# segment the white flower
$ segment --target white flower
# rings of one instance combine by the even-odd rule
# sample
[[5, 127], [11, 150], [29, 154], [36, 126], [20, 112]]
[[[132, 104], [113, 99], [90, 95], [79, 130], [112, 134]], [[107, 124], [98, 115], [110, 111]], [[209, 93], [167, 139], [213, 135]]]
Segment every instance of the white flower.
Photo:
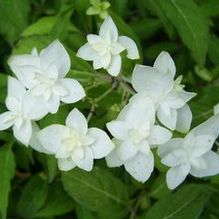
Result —
[[127, 57], [130, 59], [138, 59], [139, 55], [137, 47], [134, 41], [128, 37], [124, 36], [118, 36], [118, 30], [111, 17], [109, 15], [104, 21], [100, 28], [99, 35], [89, 34], [87, 37], [88, 42], [84, 45], [78, 50], [77, 55], [78, 56], [85, 60], [93, 61], [93, 68], [98, 69], [102, 68], [106, 69], [109, 74], [113, 76], [117, 76], [121, 69], [121, 58], [120, 53], [125, 50], [127, 50]]
[[214, 112], [215, 116], [217, 114], [219, 114], [219, 102], [218, 104], [214, 106]]
[[100, 129], [96, 128], [88, 128], [87, 121], [85, 117], [77, 109], [73, 109], [68, 116], [66, 120], [66, 125], [52, 125], [40, 131], [37, 135], [40, 142], [45, 149], [49, 154], [54, 154], [58, 161], [58, 165], [60, 170], [67, 171], [77, 166], [87, 171], [92, 170], [93, 164], [93, 159], [99, 159], [104, 157], [110, 153], [115, 146], [105, 132]]
[[155, 125], [155, 111], [153, 103], [150, 99], [145, 98], [140, 101], [136, 100], [131, 102], [121, 111], [117, 119], [108, 123], [107, 122], [107, 127], [111, 134], [115, 137], [115, 141], [116, 147], [106, 158], [107, 163], [109, 167], [115, 167], [119, 166], [124, 165], [125, 169], [138, 181], [145, 182], [150, 176], [154, 168], [154, 158], [150, 148], [160, 144], [163, 144], [171, 138], [171, 132], [164, 128], [158, 125]]
[[[20, 141], [22, 143], [27, 146], [28, 145], [32, 135], [32, 125], [31, 120], [37, 120], [41, 119], [41, 115], [34, 117], [32, 115], [32, 111], [35, 111], [35, 108], [32, 109], [32, 105], [30, 104], [26, 104], [26, 101], [24, 101], [26, 97], [26, 90], [22, 83], [16, 79], [12, 77], [8, 77], [8, 92], [6, 100], [6, 106], [8, 110], [7, 112], [0, 114], [0, 131], [5, 130], [11, 127], [13, 127], [13, 133], [16, 139]], [[41, 108], [41, 105], [36, 107]]]
[[212, 151], [211, 150], [213, 144], [217, 137], [219, 133], [219, 115], [217, 115], [212, 117], [205, 122], [201, 124], [188, 133], [185, 138], [173, 138], [168, 142], [164, 144], [159, 146], [158, 153], [162, 159], [161, 162], [171, 168], [167, 172], [166, 178], [168, 187], [171, 189], [175, 188], [184, 181], [187, 175], [190, 174], [196, 177], [203, 177], [215, 175], [219, 173], [219, 155]]
[[176, 72], [175, 65], [170, 55], [166, 52], [161, 52], [157, 58], [155, 62], [153, 67], [140, 65], [136, 65], [133, 73], [132, 80], [132, 84], [134, 88], [138, 93], [134, 98], [141, 98], [148, 97], [152, 99], [155, 105], [156, 109], [156, 113], [158, 118], [161, 123], [167, 127], [172, 130], [176, 129], [181, 132], [188, 132], [189, 130], [192, 118], [192, 114], [190, 109], [186, 103], [197, 94], [189, 92], [187, 92], [183, 89], [185, 85], [181, 85], [182, 76], [178, 77], [174, 82], [174, 77]]
[[[28, 95], [30, 97], [25, 100], [30, 104], [33, 104], [33, 106], [43, 105], [45, 109], [44, 111], [44, 115], [48, 113], [48, 112], [55, 113], [57, 112], [61, 101], [65, 103], [73, 103], [83, 98], [85, 95], [83, 87], [75, 79], [64, 78], [70, 69], [70, 59], [68, 53], [59, 41], [55, 39], [49, 46], [44, 49], [38, 54], [37, 50], [33, 48], [32, 54], [18, 55], [12, 56], [9, 61], [10, 67], [17, 77], [24, 85], [28, 90], [29, 88]], [[40, 114], [43, 112], [39, 110], [36, 114]]]

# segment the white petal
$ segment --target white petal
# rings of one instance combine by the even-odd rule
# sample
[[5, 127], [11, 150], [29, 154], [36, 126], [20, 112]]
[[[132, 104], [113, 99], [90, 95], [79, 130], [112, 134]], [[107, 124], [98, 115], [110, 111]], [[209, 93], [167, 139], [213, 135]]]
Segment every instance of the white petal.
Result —
[[124, 164], [123, 163], [123, 162], [119, 157], [116, 149], [114, 149], [109, 155], [108, 154], [106, 158], [107, 166], [110, 167], [119, 167]]
[[38, 138], [43, 147], [51, 154], [56, 154], [56, 153], [62, 145], [61, 140], [62, 142], [62, 139], [69, 137], [69, 132], [70, 132], [69, 128], [66, 127], [62, 125], [51, 125], [39, 131], [37, 135]]
[[35, 150], [42, 153], [50, 154], [49, 151], [46, 150], [42, 145], [39, 140], [37, 136], [39, 131], [40, 131], [40, 130], [36, 123], [33, 122], [32, 125], [32, 135], [29, 145]]
[[54, 94], [52, 94], [49, 99], [50, 100], [46, 101], [44, 99], [44, 101], [47, 111], [53, 114], [57, 113], [60, 105], [60, 99], [58, 95]]
[[136, 65], [133, 72], [132, 79], [132, 84], [134, 89], [138, 92], [144, 92], [146, 93], [148, 97], [152, 98], [154, 101], [158, 101], [160, 96], [161, 96], [166, 93], [173, 88], [173, 83], [174, 83], [171, 77], [167, 74], [163, 74], [159, 72], [154, 68], [149, 66], [137, 65]]
[[195, 136], [206, 134], [210, 135], [214, 135], [216, 139], [219, 134], [219, 114], [217, 114], [211, 117], [206, 121], [201, 124], [193, 129], [192, 130], [190, 133], [191, 133]]
[[173, 138], [171, 139], [167, 142], [165, 144], [159, 145], [158, 150], [158, 155], [162, 157], [160, 158], [162, 158], [173, 151], [174, 150], [181, 148], [183, 144], [184, 140], [183, 138]]
[[32, 126], [31, 121], [23, 121], [23, 122], [22, 126], [18, 128], [15, 124], [15, 126], [13, 126], [13, 133], [16, 139], [26, 146], [28, 146], [32, 135]]
[[21, 101], [23, 98], [26, 92], [26, 90], [22, 83], [18, 80], [16, 78], [12, 77], [9, 76], [8, 79], [8, 86], [7, 97], [11, 97], [16, 98], [16, 99]]
[[114, 148], [115, 147], [113, 143], [109, 137], [103, 130], [95, 128], [90, 128], [88, 131], [88, 135], [94, 138], [95, 140], [95, 142], [89, 147], [91, 148], [93, 153], [93, 157], [96, 159], [100, 159], [108, 155]]
[[73, 128], [79, 131], [80, 133], [85, 134], [86, 134], [88, 130], [88, 126], [87, 121], [83, 114], [76, 108], [74, 108], [68, 115], [66, 119], [66, 126], [70, 128]]
[[215, 136], [211, 135], [200, 135], [195, 138], [195, 144], [193, 150], [193, 156], [195, 157], [199, 157], [206, 153], [207, 152], [209, 152], [213, 146], [215, 140]]
[[6, 130], [7, 129], [11, 127], [14, 123], [14, 114], [12, 112], [8, 111], [6, 112], [5, 112], [1, 114], [0, 115], [0, 131]]
[[135, 42], [130, 38], [125, 36], [120, 36], [118, 40], [118, 41], [121, 45], [127, 49], [127, 57], [130, 59], [138, 59], [140, 58], [137, 46]]
[[155, 110], [154, 105], [151, 99], [147, 98], [143, 98], [145, 99], [137, 99], [135, 100], [130, 102], [120, 113], [118, 117], [118, 118], [126, 121], [130, 127], [131, 127], [138, 130], [139, 129], [148, 129], [148, 125], [154, 124], [155, 120]]
[[77, 56], [85, 60], [90, 61], [94, 60], [96, 58], [97, 54], [91, 47], [87, 42], [86, 44], [85, 44], [81, 47], [79, 49], [77, 53]]
[[14, 55], [16, 56], [12, 56], [9, 60], [8, 63], [10, 67], [13, 72], [22, 83], [23, 84], [28, 88], [32, 88], [36, 83], [36, 80], [34, 79], [35, 75], [35, 73], [40, 67], [40, 61], [39, 57], [31, 55]]
[[154, 65], [154, 69], [155, 68], [159, 71], [164, 74], [170, 74], [172, 78], [174, 78], [176, 71], [176, 69], [175, 64], [173, 60], [169, 54], [168, 52], [164, 51], [162, 51], [158, 56], [155, 61]]
[[150, 155], [141, 154], [143, 153], [138, 153], [135, 157], [124, 164], [126, 171], [131, 175], [137, 180], [144, 183], [145, 182], [149, 179], [154, 168], [154, 158], [152, 153], [148, 154]]
[[64, 171], [68, 171], [76, 167], [76, 164], [74, 163], [75, 162], [69, 159], [58, 159], [58, 166], [59, 170]]
[[176, 167], [174, 167], [169, 169], [166, 175], [166, 179], [168, 188], [172, 190], [173, 189], [174, 189], [182, 183], [185, 179], [187, 175], [183, 174], [181, 170], [180, 166]]
[[102, 57], [98, 55], [97, 55], [93, 61], [93, 68], [96, 70], [102, 68], [103, 68]]
[[71, 64], [69, 55], [63, 45], [57, 40], [55, 40], [48, 46], [40, 52], [40, 59], [42, 67], [45, 70], [49, 69], [51, 66], [55, 66], [57, 68], [59, 76], [59, 78], [64, 78], [70, 69]]
[[150, 134], [148, 138], [149, 144], [152, 145], [158, 145], [163, 144], [171, 139], [172, 135], [172, 133], [168, 130], [167, 129], [157, 125], [154, 125], [151, 129]]
[[22, 107], [23, 113], [25, 118], [36, 121], [42, 119], [48, 112], [48, 110], [47, 110], [43, 100], [42, 97], [38, 96], [34, 96], [27, 93], [24, 98], [22, 103]]
[[73, 79], [66, 79], [68, 78], [60, 80], [60, 84], [64, 87], [63, 88], [67, 90], [68, 94], [62, 97], [61, 96], [61, 101], [65, 102], [66, 103], [74, 103], [80, 100], [84, 97], [85, 97], [85, 93], [84, 89], [80, 83], [77, 80]]
[[177, 118], [177, 111], [174, 109], [170, 108], [168, 113], [164, 107], [163, 106], [165, 105], [161, 105], [158, 109], [157, 112], [157, 116], [159, 120], [163, 125], [172, 130], [175, 130], [176, 126]]
[[120, 146], [117, 149], [119, 158], [124, 161], [126, 161], [132, 158], [137, 155], [138, 149], [138, 145], [134, 145], [130, 139], [125, 140], [127, 141], [122, 142]]
[[116, 77], [120, 73], [121, 67], [121, 56], [119, 55], [114, 55], [111, 57], [111, 61], [108, 67], [107, 68], [107, 72], [111, 75]]
[[192, 113], [189, 106], [186, 103], [183, 107], [177, 110], [177, 117], [176, 130], [182, 133], [187, 133], [189, 130], [191, 125], [192, 119]]
[[118, 32], [117, 28], [115, 24], [110, 16], [108, 16], [104, 21], [101, 26], [100, 28], [99, 35], [104, 38], [107, 38], [108, 33], [110, 36], [110, 38], [112, 42], [116, 42], [118, 39]]
[[219, 102], [218, 104], [214, 106], [214, 112], [215, 116], [217, 114], [219, 114]]
[[109, 130], [113, 137], [114, 137], [120, 140], [125, 140], [128, 136], [128, 128], [126, 122], [122, 121], [120, 121], [114, 120], [116, 121], [112, 121], [106, 124], [108, 130]]
[[165, 165], [171, 167], [175, 167], [185, 162], [183, 161], [187, 159], [187, 155], [185, 151], [179, 148], [180, 149], [176, 149], [172, 151], [165, 156], [162, 156], [162, 158], [161, 162]]
[[219, 155], [212, 151], [211, 151], [202, 156], [205, 162], [207, 167], [205, 169], [201, 169], [192, 167], [191, 171], [190, 172], [193, 176], [198, 177], [204, 177], [211, 176], [215, 175], [219, 173]]
[[104, 42], [103, 38], [98, 35], [92, 34], [88, 34], [87, 36], [87, 40], [90, 45], [100, 44], [104, 43]]
[[93, 160], [93, 155], [92, 150], [88, 147], [86, 147], [84, 153], [85, 151], [84, 157], [83, 159], [79, 159], [75, 160], [74, 161], [78, 167], [87, 171], [91, 171], [92, 170], [94, 161]]

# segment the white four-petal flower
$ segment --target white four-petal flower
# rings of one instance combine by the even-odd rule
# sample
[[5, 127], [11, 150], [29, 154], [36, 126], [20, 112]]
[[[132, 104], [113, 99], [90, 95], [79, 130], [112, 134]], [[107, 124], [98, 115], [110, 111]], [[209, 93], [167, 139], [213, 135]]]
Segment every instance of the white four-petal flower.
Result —
[[156, 60], [153, 67], [140, 65], [136, 65], [136, 66], [133, 72], [132, 80], [132, 84], [134, 88], [139, 94], [134, 95], [133, 99], [138, 98], [151, 98], [155, 104], [157, 117], [161, 123], [167, 127], [172, 130], [176, 129], [181, 132], [188, 132], [189, 130], [192, 118], [192, 114], [189, 107], [186, 103], [197, 94], [189, 92], [187, 92], [183, 89], [185, 87], [179, 83], [181, 83], [182, 77], [178, 77], [174, 82], [174, 78], [176, 71], [175, 65], [172, 59], [168, 53], [163, 51], [159, 55]]
[[54, 40], [49, 46], [44, 49], [38, 54], [37, 50], [34, 48], [31, 54], [19, 55], [12, 56], [9, 60], [9, 65], [12, 70], [17, 77], [24, 85], [28, 90], [28, 96], [26, 99], [27, 103], [35, 106], [44, 105], [44, 109], [42, 112], [42, 106], [37, 112], [37, 106], [33, 112], [34, 116], [44, 114], [45, 116], [48, 112], [53, 113], [57, 112], [61, 101], [65, 103], [73, 103], [83, 98], [85, 94], [83, 87], [76, 80], [68, 78], [64, 78], [70, 69], [70, 60], [69, 56], [67, 52], [61, 43], [57, 40]]
[[73, 109], [68, 116], [66, 120], [66, 125], [52, 125], [42, 130], [37, 134], [39, 142], [41, 143], [45, 150], [44, 152], [55, 155], [58, 160], [58, 165], [60, 170], [67, 171], [77, 166], [87, 171], [92, 170], [93, 164], [93, 160], [102, 158], [109, 154], [113, 149], [114, 145], [106, 133], [100, 129], [96, 128], [88, 128], [87, 121], [83, 114], [76, 109]]
[[115, 139], [116, 148], [106, 157], [106, 159], [108, 166], [113, 167], [124, 165], [125, 169], [138, 181], [145, 182], [150, 176], [154, 168], [154, 158], [150, 148], [160, 144], [164, 143], [170, 139], [172, 135], [170, 131], [158, 125], [155, 125], [155, 111], [153, 102], [149, 99], [145, 98], [140, 101], [138, 100], [134, 100], [127, 105], [121, 112], [116, 120], [107, 123], [107, 127], [108, 129]]
[[134, 41], [128, 37], [124, 36], [118, 36], [118, 30], [111, 17], [109, 15], [104, 21], [100, 28], [99, 35], [89, 34], [87, 37], [88, 42], [79, 49], [76, 55], [88, 61], [93, 61], [93, 68], [98, 69], [102, 68], [106, 69], [109, 74], [113, 76], [117, 76], [121, 69], [121, 58], [120, 53], [125, 50], [127, 50], [127, 57], [130, 59], [139, 59], [139, 53], [136, 45]]
[[[33, 117], [32, 113], [35, 109], [36, 108], [32, 109], [31, 103], [26, 105], [25, 97], [26, 99], [26, 90], [22, 83], [18, 80], [16, 78], [10, 77], [8, 79], [8, 91], [6, 101], [6, 106], [9, 111], [8, 111], [4, 113], [0, 114], [0, 131], [13, 127], [13, 131], [15, 138], [25, 145], [27, 146], [28, 145], [32, 135], [32, 124], [31, 120], [36, 120], [34, 121], [41, 119], [42, 114], [34, 117]], [[41, 105], [36, 107], [41, 108]]]
[[219, 155], [212, 151], [211, 150], [214, 142], [218, 136], [219, 132], [219, 115], [217, 115], [212, 117], [192, 130], [187, 134], [185, 138], [174, 138], [164, 144], [159, 146], [158, 153], [161, 158], [161, 162], [171, 168], [167, 172], [166, 178], [168, 187], [171, 189], [175, 188], [184, 181], [187, 175], [190, 174], [196, 177], [203, 177], [215, 175], [219, 173]]

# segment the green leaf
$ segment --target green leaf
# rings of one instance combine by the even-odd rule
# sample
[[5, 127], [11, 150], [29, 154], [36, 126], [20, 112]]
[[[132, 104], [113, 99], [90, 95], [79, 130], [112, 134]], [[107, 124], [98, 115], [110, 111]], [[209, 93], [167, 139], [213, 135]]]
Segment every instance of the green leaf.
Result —
[[23, 30], [26, 26], [28, 22], [29, 7], [30, 1], [26, 0], [18, 0], [20, 1], [14, 0], [0, 0], [0, 13], [1, 17], [0, 22], [0, 33], [4, 35], [5, 36], [7, 41], [12, 44], [17, 38], [18, 40], [19, 35]]
[[208, 53], [209, 57], [213, 64], [218, 65], [219, 65], [219, 51], [218, 47], [219, 43], [219, 38], [217, 36], [213, 35], [212, 35], [210, 39], [209, 48]]
[[42, 208], [46, 200], [48, 191], [48, 185], [46, 181], [44, 180], [39, 176], [33, 176], [28, 182], [24, 188], [24, 189], [19, 200], [17, 207], [17, 211], [19, 215], [25, 218], [31, 218], [35, 216], [38, 211]]
[[92, 172], [88, 173], [85, 171], [79, 169], [75, 169], [69, 172], [62, 172], [62, 181], [65, 189], [68, 193], [75, 201], [89, 209], [95, 212], [103, 218], [120, 218], [126, 214], [128, 209], [128, 202], [127, 191], [125, 186], [120, 180], [115, 177], [109, 172], [106, 169], [94, 168]]
[[22, 34], [23, 37], [26, 37], [34, 35], [40, 35], [49, 34], [56, 23], [58, 18], [55, 16], [49, 16], [47, 17], [43, 17], [38, 20], [34, 23], [25, 29], [23, 33]]
[[2, 219], [6, 219], [7, 217], [8, 197], [10, 191], [11, 185], [11, 180], [14, 176], [15, 170], [15, 165], [14, 156], [11, 150], [11, 146], [7, 145], [5, 145], [0, 148], [0, 218]]
[[205, 205], [210, 197], [210, 196], [214, 190], [215, 189], [205, 185], [191, 184], [185, 186], [181, 189], [179, 190], [175, 193], [169, 195], [159, 201], [150, 209], [146, 215], [141, 217], [141, 219], [190, 219], [199, 218], [202, 212]]
[[203, 122], [213, 115], [213, 108], [219, 101], [219, 96], [214, 94], [218, 94], [219, 92], [219, 86], [215, 86], [211, 85], [206, 87], [201, 90], [199, 90], [199, 96], [190, 103], [191, 108], [193, 113], [193, 126], [197, 125]]
[[40, 36], [33, 36], [24, 38], [20, 40], [19, 41], [16, 45], [13, 50], [13, 55], [24, 54], [30, 53], [31, 52], [33, 48], [38, 48], [36, 49], [40, 50], [49, 45], [53, 40], [53, 38], [49, 36], [45, 36], [44, 35]]
[[52, 217], [57, 216], [68, 213], [68, 212], [72, 211], [74, 207], [74, 203], [72, 199], [63, 189], [63, 187], [61, 183], [54, 183], [56, 184], [51, 184], [49, 187], [47, 199], [46, 198], [45, 204], [35, 215], [35, 217]]
[[207, 51], [208, 47], [209, 37], [209, 30], [206, 18], [202, 13], [200, 9], [192, 0], [156, 0], [157, 4], [158, 3], [177, 30], [181, 38], [187, 47], [190, 49], [195, 60], [200, 66], [204, 66]]
[[0, 73], [0, 91], [1, 89], [0, 98], [0, 103], [3, 103], [4, 105], [6, 96], [7, 90], [7, 80], [8, 76], [5, 74]]
[[205, 16], [211, 17], [218, 16], [219, 14], [219, 4], [218, 0], [206, 0], [208, 1], [204, 1], [200, 2], [203, 4], [200, 5], [202, 12]]

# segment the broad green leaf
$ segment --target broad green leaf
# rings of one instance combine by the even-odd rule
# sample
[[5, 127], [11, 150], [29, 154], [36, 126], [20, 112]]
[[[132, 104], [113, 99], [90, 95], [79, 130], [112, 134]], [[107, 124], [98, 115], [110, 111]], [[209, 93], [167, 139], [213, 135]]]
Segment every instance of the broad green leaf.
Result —
[[125, 186], [120, 180], [115, 177], [108, 171], [106, 169], [94, 168], [92, 172], [88, 173], [85, 171], [79, 169], [75, 169], [71, 171], [62, 173], [62, 182], [65, 189], [68, 193], [75, 201], [89, 209], [95, 212], [103, 218], [120, 218], [127, 213], [129, 203], [128, 202], [127, 191]]
[[29, 7], [30, 1], [26, 0], [0, 0], [0, 13], [1, 17], [0, 22], [0, 33], [4, 35], [5, 36], [7, 41], [12, 44], [17, 38], [18, 40], [19, 35], [27, 25], [28, 21]]
[[141, 39], [148, 39], [154, 36], [162, 26], [160, 20], [152, 18], [147, 18], [143, 20], [138, 20], [135, 22], [131, 23], [131, 26], [133, 29]]
[[143, 0], [143, 5], [145, 8], [147, 10], [158, 16], [160, 20], [164, 27], [164, 28], [170, 39], [173, 39], [175, 35], [175, 31], [173, 26], [172, 24], [165, 13], [162, 9], [157, 1], [151, 0]]
[[25, 218], [31, 218], [35, 216], [38, 211], [42, 208], [46, 200], [48, 191], [48, 185], [46, 181], [44, 180], [39, 176], [35, 176], [31, 178], [25, 186], [18, 203], [17, 207], [17, 211], [19, 215]]
[[205, 16], [211, 17], [218, 16], [219, 14], [219, 4], [218, 0], [209, 0], [205, 1], [202, 1], [200, 6], [201, 8], [202, 13], [206, 15]]
[[40, 35], [49, 34], [56, 23], [58, 18], [56, 17], [58, 16], [46, 16], [48, 17], [43, 17], [38, 20], [34, 23], [26, 28], [22, 34], [23, 37], [26, 37], [34, 35]]
[[208, 53], [209, 57], [213, 64], [218, 65], [219, 65], [219, 51], [218, 47], [219, 43], [219, 37], [218, 37], [214, 35], [212, 35], [210, 39], [209, 48]]
[[35, 217], [52, 217], [62, 215], [67, 213], [73, 210], [74, 206], [74, 203], [72, 199], [63, 189], [63, 187], [61, 183], [57, 183], [49, 185], [48, 195], [44, 205], [35, 215]]
[[0, 218], [2, 219], [6, 219], [7, 217], [8, 198], [11, 187], [11, 180], [14, 176], [15, 172], [15, 164], [13, 152], [11, 150], [11, 146], [9, 145], [5, 145], [0, 148]]
[[57, 159], [53, 156], [51, 156], [47, 155], [47, 168], [48, 182], [51, 183], [54, 179], [57, 173]]
[[159, 4], [162, 9], [173, 24], [177, 30], [181, 38], [186, 46], [190, 49], [195, 60], [200, 66], [204, 66], [207, 51], [208, 47], [209, 37], [209, 30], [206, 18], [202, 13], [200, 9], [194, 2], [193, 0], [156, 0], [155, 2]]
[[1, 89], [0, 98], [0, 103], [3, 103], [4, 105], [5, 101], [5, 100], [7, 92], [7, 80], [8, 76], [5, 74], [0, 73], [0, 91]]
[[26, 54], [31, 52], [33, 48], [38, 48], [36, 49], [40, 50], [49, 45], [54, 39], [52, 37], [48, 36], [41, 35], [43, 36], [33, 36], [24, 38], [20, 40], [19, 41], [15, 47], [14, 47], [13, 51], [13, 55], [22, 54]]
[[165, 174], [160, 174], [155, 180], [151, 187], [149, 192], [149, 196], [156, 199], [160, 199], [165, 198], [166, 195], [170, 193], [170, 191], [167, 187], [166, 181], [166, 177]]
[[210, 197], [210, 196], [214, 191], [214, 189], [205, 185], [192, 184], [184, 186], [175, 193], [169, 195], [159, 201], [149, 210], [147, 214], [141, 217], [141, 219], [192, 219], [199, 218], [202, 212], [205, 205]]

